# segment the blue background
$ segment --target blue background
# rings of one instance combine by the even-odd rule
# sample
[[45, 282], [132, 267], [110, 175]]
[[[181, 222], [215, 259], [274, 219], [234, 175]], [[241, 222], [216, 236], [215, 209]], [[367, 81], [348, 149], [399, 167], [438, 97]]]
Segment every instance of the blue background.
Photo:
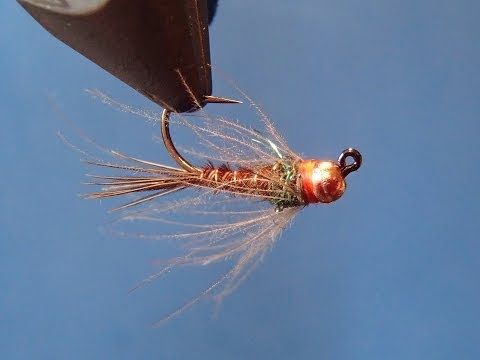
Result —
[[[0, 3], [0, 160], [0, 358], [5, 359], [296, 359], [480, 359], [479, 125], [480, 113], [480, 3], [476, 1], [353, 1], [323, 1], [305, 0], [294, 2], [222, 1], [210, 32], [213, 64], [231, 77], [266, 110], [294, 149], [307, 157], [335, 158], [344, 147], [355, 146], [363, 152], [365, 163], [360, 171], [350, 176], [348, 193], [333, 206], [311, 206], [301, 213], [250, 278], [225, 301], [216, 321], [211, 317], [213, 306], [203, 302], [162, 328], [152, 329], [149, 324], [197, 293], [220, 273], [220, 267], [180, 270], [129, 296], [128, 289], [152, 270], [151, 261], [164, 255], [164, 245], [107, 235], [98, 230], [109, 218], [109, 202], [86, 201], [77, 195], [88, 191], [80, 183], [88, 170], [79, 160], [80, 156], [59, 140], [57, 132], [72, 133], [57, 107], [100, 143], [160, 162], [172, 164], [163, 148], [152, 140], [159, 127], [113, 110], [86, 96], [82, 89], [97, 87], [126, 103], [159, 111], [157, 107], [52, 37], [13, 1]], [[232, 96], [231, 87], [215, 73], [214, 94]], [[246, 125], [256, 119], [241, 117]]]

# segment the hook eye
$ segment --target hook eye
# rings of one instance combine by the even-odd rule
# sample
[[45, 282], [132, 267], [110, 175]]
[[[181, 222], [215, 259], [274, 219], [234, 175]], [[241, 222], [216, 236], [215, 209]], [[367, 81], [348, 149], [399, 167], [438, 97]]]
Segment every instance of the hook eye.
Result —
[[[349, 174], [359, 169], [362, 163], [362, 157], [361, 153], [357, 150], [353, 148], [348, 148], [343, 151], [338, 158], [338, 162], [340, 166], [343, 176], [345, 177]], [[348, 158], [353, 158], [353, 162], [347, 163]]]

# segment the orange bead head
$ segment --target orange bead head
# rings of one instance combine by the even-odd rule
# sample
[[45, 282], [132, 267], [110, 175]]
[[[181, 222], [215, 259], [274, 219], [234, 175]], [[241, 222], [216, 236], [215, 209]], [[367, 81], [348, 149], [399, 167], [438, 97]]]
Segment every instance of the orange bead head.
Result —
[[315, 203], [330, 203], [340, 198], [345, 191], [346, 187], [345, 179], [341, 169], [338, 163], [332, 161], [310, 160], [304, 160], [299, 163], [298, 168], [299, 177], [298, 178], [297, 185], [301, 192], [303, 200], [306, 204]]

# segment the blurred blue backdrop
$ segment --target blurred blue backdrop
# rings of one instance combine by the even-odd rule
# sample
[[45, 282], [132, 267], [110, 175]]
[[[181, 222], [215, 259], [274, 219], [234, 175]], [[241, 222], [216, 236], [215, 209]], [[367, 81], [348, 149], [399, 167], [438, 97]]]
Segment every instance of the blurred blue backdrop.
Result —
[[[348, 193], [334, 206], [313, 206], [303, 211], [248, 280], [224, 302], [217, 320], [211, 318], [213, 306], [203, 302], [162, 328], [152, 329], [149, 324], [191, 297], [219, 275], [219, 267], [180, 270], [135, 293], [127, 294], [128, 289], [152, 270], [151, 260], [164, 257], [164, 245], [102, 234], [98, 227], [109, 221], [109, 202], [85, 201], [78, 195], [89, 190], [80, 184], [88, 170], [70, 148], [60, 141], [57, 131], [70, 132], [54, 107], [59, 106], [75, 123], [102, 144], [159, 162], [173, 164], [162, 147], [151, 140], [159, 128], [107, 107], [85, 95], [83, 88], [100, 88], [122, 102], [155, 110], [160, 109], [52, 37], [13, 1], [0, 3], [0, 86], [1, 108], [0, 155], [2, 164], [0, 214], [0, 357], [9, 359], [480, 359], [480, 204], [478, 155], [480, 107], [480, 5], [479, 1], [368, 1], [220, 1], [216, 19], [210, 29], [213, 64], [231, 77], [267, 111], [294, 150], [309, 157], [335, 158], [344, 147], [354, 146], [362, 151], [365, 163], [360, 171], [350, 176]], [[234, 96], [230, 87], [215, 73], [214, 94]], [[248, 124], [255, 119], [242, 116], [241, 121]]]

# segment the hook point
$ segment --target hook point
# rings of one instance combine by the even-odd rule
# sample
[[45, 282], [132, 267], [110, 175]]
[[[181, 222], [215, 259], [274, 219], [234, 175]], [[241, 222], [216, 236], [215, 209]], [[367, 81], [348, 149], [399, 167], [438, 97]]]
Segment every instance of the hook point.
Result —
[[207, 103], [230, 103], [241, 104], [242, 102], [237, 100], [226, 98], [214, 96], [206, 95], [204, 97], [204, 101]]

